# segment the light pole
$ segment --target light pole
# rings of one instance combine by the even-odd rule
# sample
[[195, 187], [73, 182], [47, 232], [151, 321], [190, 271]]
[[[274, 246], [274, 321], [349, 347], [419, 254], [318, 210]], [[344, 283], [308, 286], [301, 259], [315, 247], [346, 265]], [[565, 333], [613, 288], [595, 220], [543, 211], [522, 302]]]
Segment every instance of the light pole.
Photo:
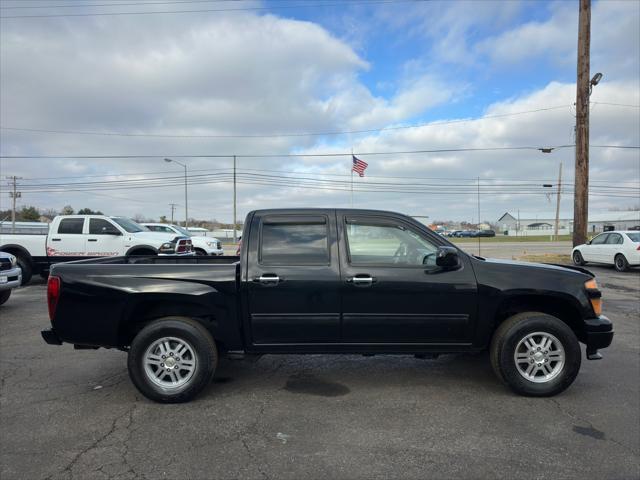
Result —
[[164, 158], [164, 162], [170, 163], [172, 162], [182, 166], [184, 169], [184, 179], [185, 201], [185, 218], [184, 227], [188, 229], [188, 198], [187, 175], [187, 166], [181, 162], [168, 158]]

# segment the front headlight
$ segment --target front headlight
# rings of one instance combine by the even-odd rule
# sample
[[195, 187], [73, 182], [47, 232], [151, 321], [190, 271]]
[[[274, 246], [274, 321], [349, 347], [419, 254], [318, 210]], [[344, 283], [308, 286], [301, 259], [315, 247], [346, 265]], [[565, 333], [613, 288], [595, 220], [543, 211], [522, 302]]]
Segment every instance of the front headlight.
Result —
[[214, 245], [214, 242], [206, 241], [206, 243], [205, 241], [206, 245], [210, 247]]
[[159, 250], [169, 250], [173, 249], [173, 247], [172, 243], [169, 242], [163, 243]]
[[16, 267], [17, 263], [17, 258], [15, 256], [11, 255], [9, 257], [10, 262], [12, 267]]

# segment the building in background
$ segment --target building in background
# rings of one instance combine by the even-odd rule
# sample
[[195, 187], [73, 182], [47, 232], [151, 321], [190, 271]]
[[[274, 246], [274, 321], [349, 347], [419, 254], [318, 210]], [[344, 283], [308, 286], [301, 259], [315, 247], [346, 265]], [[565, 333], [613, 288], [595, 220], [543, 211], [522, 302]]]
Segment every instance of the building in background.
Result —
[[[501, 233], [511, 236], [528, 236], [553, 235], [555, 227], [555, 212], [505, 212], [496, 222]], [[588, 225], [588, 233], [593, 234], [608, 230], [624, 230], [640, 228], [640, 209], [631, 211], [613, 211], [589, 214]], [[559, 219], [559, 235], [567, 235], [573, 232], [573, 218], [561, 215]]]

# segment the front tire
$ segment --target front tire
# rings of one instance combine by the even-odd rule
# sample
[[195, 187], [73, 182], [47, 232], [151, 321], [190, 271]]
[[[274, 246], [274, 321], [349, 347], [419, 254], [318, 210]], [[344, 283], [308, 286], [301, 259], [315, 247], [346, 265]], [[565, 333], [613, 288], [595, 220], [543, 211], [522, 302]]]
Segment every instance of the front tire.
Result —
[[623, 254], [619, 254], [615, 256], [614, 263], [615, 269], [620, 272], [624, 272], [628, 270], [629, 266], [629, 264], [627, 260], [624, 256]]
[[11, 294], [11, 290], [10, 289], [8, 290], [0, 291], [0, 305], [3, 305], [9, 299]]
[[138, 390], [146, 397], [154, 401], [164, 403], [178, 403], [190, 401], [196, 396], [210, 383], [218, 363], [218, 353], [214, 340], [206, 329], [199, 323], [193, 319], [181, 317], [166, 317], [151, 323], [142, 329], [133, 340], [128, 356], [128, 367], [130, 378]]
[[515, 392], [522, 395], [543, 397], [555, 395], [563, 391], [573, 383], [579, 371], [581, 363], [581, 351], [577, 337], [569, 327], [558, 318], [539, 312], [525, 312], [513, 316], [500, 325], [496, 331], [492, 340], [490, 353], [492, 365], [497, 376]]
[[28, 284], [32, 277], [33, 271], [32, 265], [30, 260], [24, 257], [16, 255], [16, 259], [17, 265], [21, 268], [22, 274], [22, 280], [21, 285], [25, 285]]
[[586, 263], [583, 258], [580, 251], [576, 250], [573, 254], [572, 256], [573, 260], [573, 263], [578, 266], [584, 266]]

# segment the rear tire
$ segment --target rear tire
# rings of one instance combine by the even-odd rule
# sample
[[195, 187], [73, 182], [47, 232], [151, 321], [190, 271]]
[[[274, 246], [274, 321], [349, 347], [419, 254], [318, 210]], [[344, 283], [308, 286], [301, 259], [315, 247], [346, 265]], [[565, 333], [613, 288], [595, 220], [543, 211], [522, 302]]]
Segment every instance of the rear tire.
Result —
[[573, 254], [572, 256], [573, 260], [573, 263], [578, 266], [584, 266], [586, 263], [583, 258], [581, 254], [581, 252], [576, 250]]
[[128, 356], [128, 370], [132, 382], [143, 395], [153, 401], [164, 403], [179, 403], [189, 401], [199, 394], [212, 380], [218, 361], [218, 353], [215, 342], [207, 330], [199, 323], [193, 319], [181, 317], [165, 317], [151, 323], [142, 329], [133, 340]]
[[556, 317], [538, 312], [525, 312], [512, 316], [499, 326], [492, 340], [490, 350], [491, 364], [497, 376], [516, 393], [527, 396], [553, 396], [563, 391], [573, 383], [579, 371], [581, 363], [581, 351], [577, 337], [569, 326]]
[[195, 249], [196, 256], [206, 256], [207, 254], [205, 250], [199, 248]]
[[10, 298], [11, 294], [11, 289], [8, 290], [0, 291], [0, 305], [2, 305]]
[[619, 254], [615, 256], [614, 263], [615, 269], [620, 272], [624, 272], [628, 270], [629, 266], [629, 264], [627, 260], [624, 256], [623, 254]]
[[22, 281], [21, 285], [26, 285], [31, 280], [33, 272], [31, 261], [25, 257], [16, 255], [16, 260], [18, 265], [22, 271]]

